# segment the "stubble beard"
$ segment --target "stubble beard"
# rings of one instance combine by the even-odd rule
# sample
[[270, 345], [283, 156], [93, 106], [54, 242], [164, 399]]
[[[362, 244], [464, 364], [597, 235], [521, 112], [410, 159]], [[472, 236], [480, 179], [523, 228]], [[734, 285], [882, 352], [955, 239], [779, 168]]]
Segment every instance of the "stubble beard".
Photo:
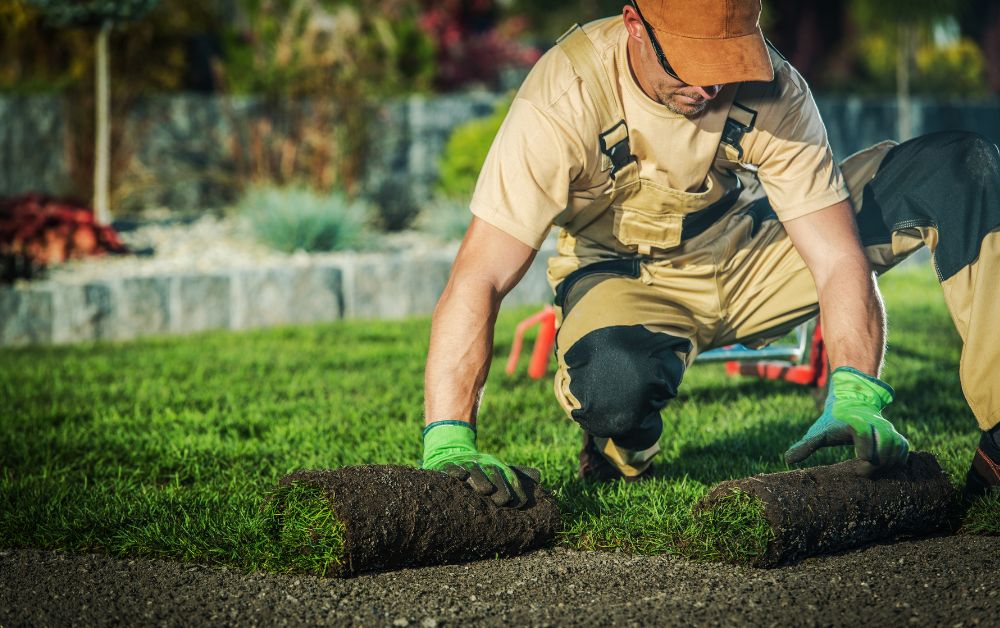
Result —
[[683, 103], [676, 100], [676, 96], [681, 95], [676, 89], [670, 89], [668, 90], [658, 91], [657, 95], [660, 103], [672, 113], [689, 117], [693, 117], [701, 114], [707, 106], [708, 101], [702, 99], [695, 103]]
[[699, 115], [703, 112], [707, 105], [707, 101], [701, 101], [695, 104], [681, 104], [676, 102], [671, 99], [669, 99], [662, 103], [667, 109], [673, 113], [689, 117], [693, 117]]

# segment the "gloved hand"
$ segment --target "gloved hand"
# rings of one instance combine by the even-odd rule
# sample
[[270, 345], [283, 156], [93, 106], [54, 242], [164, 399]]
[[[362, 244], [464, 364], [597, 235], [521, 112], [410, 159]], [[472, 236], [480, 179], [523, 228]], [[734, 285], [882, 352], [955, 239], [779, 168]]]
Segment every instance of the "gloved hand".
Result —
[[890, 386], [876, 378], [849, 367], [840, 367], [833, 371], [824, 411], [801, 439], [790, 447], [784, 454], [786, 463], [793, 464], [804, 460], [819, 448], [837, 445], [854, 444], [856, 457], [868, 462], [860, 468], [860, 474], [867, 475], [879, 468], [886, 468], [906, 462], [909, 446], [907, 440], [895, 430], [891, 423], [882, 417], [881, 410], [894, 400], [894, 391]]
[[476, 431], [470, 424], [462, 421], [437, 421], [426, 426], [423, 431], [424, 458], [421, 465], [423, 469], [438, 470], [466, 482], [480, 495], [487, 496], [498, 506], [518, 507], [528, 501], [521, 481], [524, 475], [536, 482], [540, 481], [540, 474], [536, 469], [510, 466], [491, 455], [478, 452], [476, 445]]

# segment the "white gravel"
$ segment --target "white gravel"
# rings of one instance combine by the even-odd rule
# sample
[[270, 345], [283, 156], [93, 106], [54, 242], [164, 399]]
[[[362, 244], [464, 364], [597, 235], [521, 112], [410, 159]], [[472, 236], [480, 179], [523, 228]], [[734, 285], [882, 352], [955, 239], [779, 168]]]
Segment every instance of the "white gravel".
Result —
[[[190, 222], [176, 221], [158, 221], [119, 234], [127, 247], [133, 251], [153, 250], [149, 255], [111, 255], [70, 261], [49, 268], [44, 278], [61, 283], [82, 283], [110, 277], [149, 276], [182, 272], [209, 272], [226, 270], [283, 266], [304, 267], [320, 262], [341, 259], [359, 252], [315, 253], [300, 251], [289, 254], [272, 249], [257, 241], [247, 224], [238, 218], [204, 215]], [[404, 252], [416, 254], [457, 248], [457, 243], [446, 243], [435, 237], [418, 231], [407, 231], [398, 233], [372, 235], [372, 243], [362, 252]]]
[[[153, 250], [151, 255], [113, 255], [69, 261], [49, 268], [43, 278], [62, 283], [82, 283], [113, 277], [150, 276], [183, 272], [207, 272], [268, 267], [307, 267], [316, 263], [339, 260], [363, 253], [382, 253], [391, 252], [415, 254], [457, 250], [459, 242], [445, 242], [440, 237], [416, 230], [394, 233], [378, 233], [371, 236], [369, 245], [362, 251], [348, 251], [332, 253], [310, 253], [299, 251], [289, 254], [272, 249], [256, 240], [248, 224], [238, 217], [206, 214], [191, 221], [159, 220], [119, 234], [131, 251]], [[922, 250], [903, 263], [907, 266], [926, 263], [930, 256], [926, 250]], [[23, 279], [18, 285], [29, 285]], [[554, 243], [554, 233], [549, 237]]]

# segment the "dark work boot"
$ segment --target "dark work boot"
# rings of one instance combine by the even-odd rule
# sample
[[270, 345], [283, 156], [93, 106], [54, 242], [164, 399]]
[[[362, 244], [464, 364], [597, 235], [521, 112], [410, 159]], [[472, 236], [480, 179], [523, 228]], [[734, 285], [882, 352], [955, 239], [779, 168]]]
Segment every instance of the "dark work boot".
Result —
[[[647, 462], [644, 469], [637, 474], [627, 474], [602, 454], [599, 447], [599, 442], [607, 442], [607, 439], [598, 439], [584, 431], [583, 438], [583, 444], [579, 456], [579, 478], [589, 482], [608, 482], [621, 479], [628, 483], [642, 481], [651, 477], [651, 467]], [[649, 456], [656, 455], [653, 451]]]
[[971, 467], [967, 473], [966, 492], [970, 497], [977, 497], [984, 496], [1000, 484], [1000, 425], [990, 430], [982, 433]]

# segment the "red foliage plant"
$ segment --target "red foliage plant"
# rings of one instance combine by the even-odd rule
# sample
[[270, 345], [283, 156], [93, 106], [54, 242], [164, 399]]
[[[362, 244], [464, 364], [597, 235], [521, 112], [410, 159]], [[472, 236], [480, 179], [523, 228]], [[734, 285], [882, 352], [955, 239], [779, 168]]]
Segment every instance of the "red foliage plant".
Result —
[[114, 253], [124, 253], [128, 251], [111, 227], [97, 224], [92, 209], [75, 201], [36, 194], [0, 199], [0, 258], [3, 268], [4, 279], [10, 280], [17, 276], [30, 277], [33, 269], [70, 259]]
[[523, 17], [500, 18], [500, 12], [495, 0], [424, 0], [425, 8], [420, 18], [421, 27], [435, 42], [437, 49], [437, 74], [435, 82], [439, 89], [455, 89], [476, 83], [497, 87], [502, 69], [530, 67], [541, 55], [536, 48], [518, 41], [519, 36], [526, 30], [527, 24]]

